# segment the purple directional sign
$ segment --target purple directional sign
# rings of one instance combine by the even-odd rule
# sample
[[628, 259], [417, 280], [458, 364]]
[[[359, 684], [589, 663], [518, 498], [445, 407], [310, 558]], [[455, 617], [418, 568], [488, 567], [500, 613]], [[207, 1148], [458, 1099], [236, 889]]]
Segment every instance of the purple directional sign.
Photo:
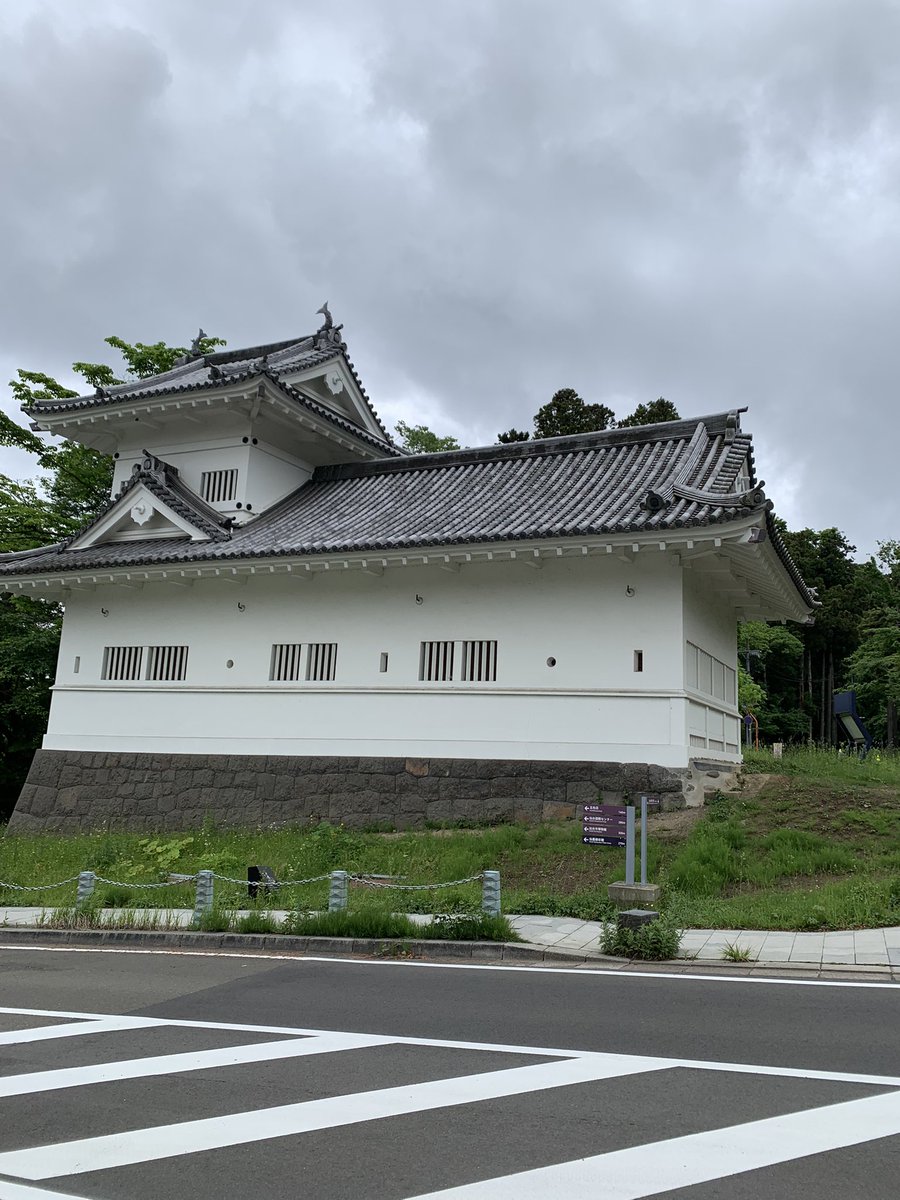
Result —
[[583, 806], [583, 813], [585, 816], [594, 815], [610, 818], [620, 818], [624, 820], [626, 815], [626, 807], [615, 805], [587, 804]]
[[589, 845], [621, 847], [626, 846], [627, 808], [619, 805], [587, 804], [583, 808], [583, 843]]

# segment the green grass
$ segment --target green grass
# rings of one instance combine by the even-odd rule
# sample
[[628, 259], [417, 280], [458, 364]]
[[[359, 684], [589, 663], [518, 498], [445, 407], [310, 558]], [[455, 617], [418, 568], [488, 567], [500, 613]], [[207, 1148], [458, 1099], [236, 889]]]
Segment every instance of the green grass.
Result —
[[748, 750], [744, 752], [744, 769], [749, 772], [780, 773], [796, 777], [827, 779], [832, 782], [869, 783], [900, 787], [900, 751], [873, 750], [863, 759], [847, 752], [839, 754], [837, 749], [801, 746], [787, 746], [780, 760], [776, 759], [770, 750]]
[[[677, 927], [824, 929], [900, 924], [900, 756], [882, 754], [863, 761], [829, 751], [790, 748], [779, 762], [767, 751], [748, 755], [749, 771], [774, 776], [763, 788], [710, 799], [695, 821], [654, 817], [650, 827], [649, 878], [663, 885], [663, 908]], [[503, 911], [609, 921], [615, 913], [607, 898], [607, 884], [625, 876], [623, 851], [584, 846], [574, 821], [535, 826], [513, 825], [400, 832], [364, 832], [326, 825], [258, 831], [219, 830], [210, 825], [194, 832], [152, 836], [112, 832], [73, 836], [48, 835], [0, 837], [0, 881], [24, 884], [49, 883], [91, 869], [113, 883], [98, 883], [94, 906], [137, 908], [193, 908], [193, 884], [146, 890], [172, 872], [192, 874], [203, 867], [242, 880], [250, 863], [270, 865], [280, 879], [326, 875], [334, 869], [399, 876], [407, 884], [450, 882], [493, 868], [501, 871]], [[375, 926], [408, 912], [445, 913], [431, 937], [450, 924], [475, 928], [466, 914], [478, 911], [481, 889], [478, 882], [417, 891], [351, 886], [349, 914]], [[327, 905], [328, 882], [285, 888], [262, 900], [248, 922], [248, 928], [267, 929], [272, 908], [321, 912]], [[249, 907], [246, 885], [215, 883], [215, 912], [204, 920], [231, 929], [229, 909]], [[75, 883], [39, 895], [0, 888], [0, 904], [72, 905]], [[396, 936], [425, 936], [419, 929]]]
[[635, 929], [623, 927], [615, 923], [610, 923], [605, 926], [600, 942], [600, 949], [604, 954], [635, 959], [652, 960], [667, 960], [677, 957], [681, 939], [678, 929], [669, 919], [662, 917]]

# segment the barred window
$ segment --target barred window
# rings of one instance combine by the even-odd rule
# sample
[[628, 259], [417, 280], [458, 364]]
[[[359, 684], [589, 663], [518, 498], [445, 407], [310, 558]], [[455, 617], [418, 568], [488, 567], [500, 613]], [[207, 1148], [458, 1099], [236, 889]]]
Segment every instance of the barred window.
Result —
[[101, 676], [102, 680], [117, 681], [131, 681], [140, 679], [142, 667], [144, 650], [144, 646], [106, 646], [104, 650]]
[[470, 640], [454, 641], [421, 641], [420, 649], [419, 680], [429, 682], [452, 682], [458, 671], [461, 682], [497, 682], [497, 640]]
[[337, 643], [312, 643], [308, 645], [306, 676], [306, 681], [334, 681], [336, 672]]
[[233, 500], [236, 496], [238, 469], [223, 469], [201, 473], [200, 486], [201, 497], [208, 502], [225, 502]]
[[685, 678], [687, 686], [714, 697], [728, 704], [737, 705], [737, 675], [734, 667], [729, 666], [688, 641], [686, 645], [686, 669]]
[[302, 644], [272, 644], [269, 679], [273, 681], [298, 681], [301, 677], [301, 660]]
[[455, 642], [451, 641], [427, 641], [420, 643], [420, 658], [419, 677], [420, 681], [445, 682], [453, 680]]
[[462, 681], [467, 682], [496, 682], [497, 640], [479, 640], [477, 641], [462, 641]]
[[148, 646], [148, 664], [146, 678], [151, 681], [180, 681], [186, 678], [188, 654], [188, 647], [184, 645], [175, 645], [171, 646]]

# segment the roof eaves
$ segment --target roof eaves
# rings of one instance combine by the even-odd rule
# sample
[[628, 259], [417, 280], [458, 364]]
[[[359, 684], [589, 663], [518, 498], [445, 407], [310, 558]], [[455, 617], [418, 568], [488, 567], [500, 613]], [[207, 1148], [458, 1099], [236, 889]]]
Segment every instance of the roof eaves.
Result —
[[355, 423], [333, 411], [329, 407], [299, 391], [295, 386], [281, 380], [276, 376], [268, 375], [274, 382], [295, 401], [317, 416], [327, 421], [342, 430], [393, 456], [402, 456], [403, 452], [389, 440], [383, 441]]

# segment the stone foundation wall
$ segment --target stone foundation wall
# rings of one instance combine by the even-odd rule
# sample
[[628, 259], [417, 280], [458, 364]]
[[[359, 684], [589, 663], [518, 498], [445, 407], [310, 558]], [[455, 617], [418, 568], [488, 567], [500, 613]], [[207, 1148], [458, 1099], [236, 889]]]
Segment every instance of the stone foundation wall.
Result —
[[420, 827], [429, 822], [573, 819], [584, 803], [614, 803], [644, 793], [660, 797], [664, 807], [682, 807], [683, 775], [655, 765], [582, 762], [377, 758], [180, 755], [39, 750], [8, 826], [12, 832], [79, 831], [106, 828], [129, 830], [179, 830], [199, 827], [208, 817], [218, 825], [248, 827], [329, 822], [360, 828], [376, 825]]

